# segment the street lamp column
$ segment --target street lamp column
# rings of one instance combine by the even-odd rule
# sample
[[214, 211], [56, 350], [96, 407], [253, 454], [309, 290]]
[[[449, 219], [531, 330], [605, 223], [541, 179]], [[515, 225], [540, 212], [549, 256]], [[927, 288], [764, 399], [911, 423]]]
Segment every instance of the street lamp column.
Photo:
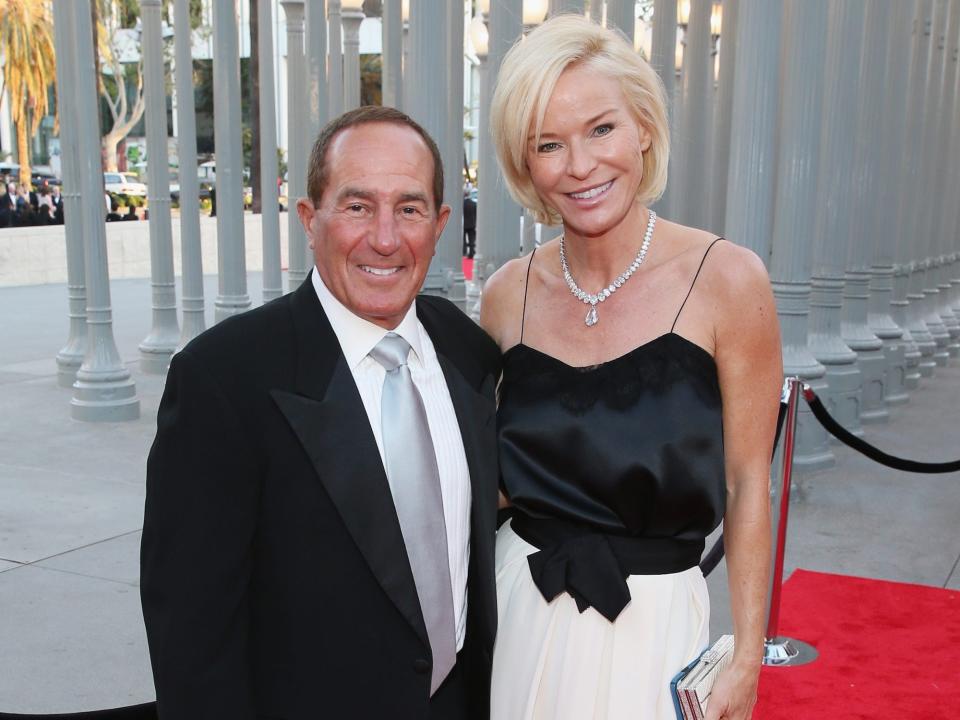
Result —
[[684, 166], [682, 177], [684, 181], [683, 194], [685, 199], [679, 221], [694, 227], [705, 229], [709, 227], [710, 191], [710, 151], [708, 145], [710, 110], [713, 82], [713, 64], [711, 54], [710, 24], [712, 11], [712, 0], [691, 0], [691, 9], [687, 33], [681, 94], [683, 111], [679, 136], [674, 143], [675, 147], [683, 145], [681, 156]]
[[100, 135], [90, 0], [56, 0], [70, 10], [59, 15], [67, 21], [65, 30], [71, 36], [69, 45], [74, 49], [69, 81], [75, 90], [70, 94], [75, 105], [64, 109], [76, 126], [79, 171], [77, 175], [80, 192], [80, 220], [83, 227], [85, 275], [87, 286], [87, 341], [84, 361], [78, 370], [71, 400], [71, 418], [84, 421], [121, 421], [138, 419], [140, 411], [135, 385], [126, 366], [121, 359], [114, 340], [106, 243], [103, 176], [100, 152]]
[[177, 149], [179, 169], [179, 187], [182, 302], [183, 312], [180, 346], [185, 345], [205, 329], [204, 300], [199, 214], [199, 186], [197, 170], [196, 117], [195, 110], [191, 38], [189, 18], [189, 0], [176, 0], [174, 7], [175, 77], [177, 100], [176, 115], [178, 121]]
[[948, 363], [949, 353], [947, 349], [949, 333], [936, 309], [939, 293], [936, 277], [937, 263], [934, 215], [936, 206], [936, 196], [942, 191], [936, 169], [942, 150], [938, 142], [938, 119], [943, 107], [943, 94], [942, 79], [944, 74], [945, 42], [947, 20], [947, 0], [936, 0], [928, 60], [928, 78], [924, 106], [924, 127], [922, 139], [922, 185], [923, 189], [916, 233], [921, 250], [922, 261], [918, 267], [919, 281], [917, 291], [921, 311], [920, 317], [927, 327], [935, 343], [933, 359], [937, 366], [943, 367]]
[[[672, 100], [674, 92], [676, 70], [675, 65], [677, 38], [677, 0], [655, 0], [652, 23], [651, 64], [658, 73], [663, 84], [668, 102], [669, 121], [672, 136], [676, 127], [676, 115]], [[660, 215], [668, 215], [672, 200], [673, 180], [677, 160], [671, 152], [668, 171], [668, 185], [659, 201], [653, 206]], [[726, 176], [722, 183], [726, 185]]]
[[909, 390], [918, 387], [921, 377], [931, 375], [936, 364], [931, 360], [934, 344], [925, 325], [913, 322], [917, 309], [911, 296], [914, 261], [912, 239], [915, 233], [916, 211], [919, 180], [919, 135], [922, 130], [922, 108], [925, 77], [925, 56], [929, 35], [931, 0], [920, 0], [916, 3], [913, 19], [907, 92], [902, 96], [908, 98], [906, 105], [906, 125], [899, 159], [901, 171], [896, 175], [901, 181], [897, 226], [897, 240], [895, 248], [894, 296], [891, 302], [891, 311], [894, 321], [904, 329], [906, 373], [904, 383]]
[[438, 247], [438, 255], [442, 256], [443, 269], [446, 274], [445, 285], [449, 299], [462, 309], [466, 309], [466, 291], [462, 260], [463, 237], [464, 141], [464, 50], [465, 40], [464, 33], [465, 15], [462, 1], [450, 4], [445, 52], [448, 69], [446, 95], [446, 143], [441, 149], [444, 164], [446, 168], [444, 193], [451, 212]]
[[304, 0], [280, 0], [286, 16], [287, 40], [287, 65], [288, 173], [288, 291], [294, 290], [305, 280], [309, 271], [306, 237], [295, 206], [297, 199], [305, 195], [306, 167], [305, 159], [306, 147], [305, 117], [300, 108], [302, 93], [306, 83], [304, 48]]
[[[86, 293], [81, 209], [79, 187], [79, 156], [76, 124], [67, 120], [67, 113], [72, 112], [77, 103], [70, 63], [56, 62], [56, 71], [58, 94], [58, 114], [60, 118], [61, 160], [63, 186], [61, 198], [66, 238], [69, 333], [66, 345], [57, 353], [58, 383], [61, 387], [72, 387], [87, 350]], [[55, 51], [58, 58], [75, 58], [71, 32], [67, 27], [71, 21], [68, 9], [63, 0], [58, 0], [53, 6]]]
[[[283, 295], [279, 222], [279, 207], [276, 106], [276, 91], [275, 84], [272, 3], [261, 0], [258, 4], [258, 24], [259, 90], [260, 94], [259, 113], [260, 128], [261, 198], [261, 225], [263, 264], [262, 296], [264, 303]], [[294, 207], [287, 210], [294, 215]]]
[[359, 53], [359, 30], [364, 17], [362, 9], [362, 0], [342, 0], [343, 46], [344, 51], [343, 80], [343, 110], [348, 111], [359, 107], [361, 103], [361, 91]]
[[606, 5], [606, 26], [610, 28], [615, 28], [621, 31], [626, 37], [632, 47], [634, 40], [636, 9], [636, 0], [607, 0]]
[[829, 391], [825, 397], [829, 411], [849, 431], [860, 434], [861, 374], [856, 362], [858, 356], [844, 342], [841, 336], [841, 311], [848, 238], [852, 223], [849, 207], [852, 196], [852, 168], [854, 160], [859, 64], [863, 38], [862, 21], [865, 9], [865, 0], [831, 0], [829, 12], [824, 99], [824, 124], [820, 146], [817, 212], [812, 218], [815, 222], [810, 324], [810, 351], [825, 366]]
[[344, 84], [342, 45], [341, 0], [329, 0], [328, 9], [328, 41], [329, 51], [328, 74], [328, 97], [329, 117], [330, 121], [343, 113]]
[[879, 155], [875, 150], [881, 143], [885, 58], [889, 8], [886, 2], [872, 2], [867, 6], [864, 24], [864, 41], [860, 61], [853, 172], [851, 187], [850, 234], [844, 283], [842, 318], [842, 338], [847, 345], [857, 353], [862, 385], [860, 418], [863, 423], [887, 421], [889, 417], [885, 401], [885, 380], [887, 364], [882, 341], [868, 326], [869, 283], [872, 273], [872, 262], [881, 229], [877, 222]]
[[585, 13], [585, 4], [584, 0], [549, 0], [549, 15], [552, 17], [558, 14], [565, 13], [576, 13], [582, 15]]
[[930, 93], [930, 61], [932, 50], [933, 0], [923, 0], [919, 4], [920, 13], [918, 20], [920, 31], [911, 64], [910, 117], [905, 148], [909, 147], [910, 151], [905, 154], [903, 176], [907, 186], [906, 191], [911, 201], [900, 231], [908, 233], [900, 237], [919, 238], [921, 242], [912, 244], [907, 251], [909, 260], [906, 300], [908, 301], [907, 312], [909, 330], [921, 353], [918, 366], [921, 377], [932, 377], [937, 364], [934, 356], [937, 349], [936, 341], [924, 320], [923, 267], [926, 259], [918, 229], [923, 217], [921, 209], [926, 197], [923, 182], [925, 178], [925, 164], [923, 160], [925, 118], [927, 103], [927, 97]]
[[219, 293], [215, 301], [215, 316], [217, 321], [245, 311], [251, 304], [247, 291], [244, 229], [243, 184], [242, 166], [243, 160], [240, 127], [240, 70], [236, 5], [234, 0], [213, 0], [214, 78], [214, 120], [216, 161], [217, 245], [218, 249]]
[[[947, 263], [945, 267], [946, 282], [950, 284], [951, 289], [947, 293], [949, 306], [960, 321], [960, 207], [955, 188], [960, 187], [960, 166], [954, 162], [950, 163], [949, 178], [944, 187], [954, 189], [953, 201], [944, 203], [945, 218], [943, 235], [947, 253]], [[953, 58], [955, 66], [955, 81], [953, 118], [960, 118], [960, 37], [954, 37]], [[960, 124], [954, 123], [952, 127], [951, 147], [947, 157], [955, 159], [960, 151]]]
[[330, 119], [328, 103], [327, 54], [327, 0], [308, 0], [305, 5], [305, 20], [307, 73], [309, 85], [310, 109], [310, 124], [307, 139], [311, 143]]
[[739, 7], [740, 0], [724, 0], [722, 7], [722, 24], [719, 30], [719, 44], [720, 64], [715, 114], [713, 146], [713, 159], [711, 197], [711, 220], [710, 229], [717, 234], [725, 234], [725, 219], [727, 199], [727, 182], [730, 158], [730, 142], [733, 108], [733, 93]]
[[148, 166], [148, 187], [149, 231], [151, 254], [152, 328], [147, 337], [140, 343], [141, 369], [146, 373], [164, 374], [177, 347], [180, 335], [177, 317], [170, 208], [166, 107], [161, 10], [161, 0], [141, 0], [142, 37]]
[[[482, 127], [481, 140], [486, 140], [486, 146], [481, 142], [480, 182], [478, 200], [478, 242], [484, 249], [484, 265], [481, 269], [481, 276], [484, 280], [491, 272], [519, 255], [521, 210], [510, 194], [500, 175], [488, 127]], [[491, 100], [496, 85], [501, 63], [506, 52], [522, 35], [522, 0], [492, 0], [490, 10], [488, 65], [489, 99]]]
[[[818, 393], [826, 392], [825, 369], [807, 349], [812, 251], [808, 219], [816, 215], [816, 186], [819, 162], [818, 154], [809, 150], [819, 146], [822, 123], [822, 79], [824, 74], [827, 25], [827, 0], [787, 0], [785, 7], [785, 26], [792, 30], [784, 36], [782, 110], [780, 118], [775, 207], [770, 273], [782, 334], [784, 376], [799, 376]], [[794, 461], [798, 468], [810, 471], [832, 466], [834, 461], [826, 432], [804, 404], [798, 416]]]
[[[447, 54], [445, 34], [436, 32], [438, 27], [449, 28], [452, 2], [429, 4], [422, 2], [412, 2], [410, 10], [410, 83], [406, 86], [405, 101], [407, 113], [420, 124], [435, 141], [442, 155], [448, 146], [447, 102], [437, 100], [436, 88], [448, 88], [448, 72], [462, 72], [462, 58], [459, 67], [450, 67]], [[450, 240], [450, 234], [445, 230], [425, 280], [423, 291], [428, 294], [440, 295], [448, 293], [451, 277], [447, 271], [448, 254], [442, 250]], [[462, 202], [459, 192], [455, 198], [445, 198], [449, 204]], [[453, 175], [456, 171], [447, 164], [446, 172]], [[458, 101], [462, 111], [462, 93]], [[458, 248], [461, 242], [459, 238], [455, 240]], [[454, 167], [460, 168], [459, 160]]]
[[[773, 222], [775, 138], [779, 100], [780, 32], [783, 0], [742, 0], [737, 36], [733, 96], [733, 114], [728, 185], [738, 190], [727, 197], [726, 227], [731, 238], [754, 251], [765, 264], [769, 261]], [[688, 114], [691, 109], [684, 105], [683, 114]], [[685, 74], [690, 66], [685, 58]]]
[[403, 52], [403, 31], [402, 4], [394, 0], [383, 3], [382, 8], [382, 99], [383, 105], [401, 109], [403, 104], [402, 64]]
[[[895, 273], [898, 212], [897, 203], [883, 202], [875, 207], [877, 237], [870, 282], [869, 324], [872, 331], [882, 340], [886, 363], [884, 383], [884, 400], [889, 405], [901, 404], [908, 400], [906, 381], [907, 368], [905, 354], [910, 339], [903, 328], [893, 319], [893, 282]], [[903, 146], [906, 121], [906, 107], [902, 99], [907, 96], [910, 53], [910, 34], [906, 31], [913, 21], [913, 9], [909, 3], [896, 3], [887, 0], [891, 6], [892, 15], [888, 25], [886, 63], [883, 97], [883, 142], [885, 146], [899, 148]], [[895, 153], [883, 153], [880, 158], [879, 179], [881, 186], [876, 197], [897, 197], [900, 192], [898, 174], [899, 159]]]
[[948, 334], [947, 349], [950, 357], [957, 357], [960, 353], [960, 323], [951, 306], [952, 289], [949, 278], [950, 249], [948, 237], [947, 206], [956, 202], [945, 192], [945, 188], [956, 187], [949, 184], [952, 172], [949, 159], [955, 157], [941, 150], [951, 147], [951, 136], [955, 129], [958, 108], [955, 104], [956, 87], [958, 28], [960, 24], [960, 0], [950, 0], [949, 20], [944, 43], [943, 62], [942, 102], [938, 118], [939, 151], [935, 155], [936, 163], [936, 183], [933, 201], [933, 217], [931, 223], [933, 230], [933, 246], [936, 257], [936, 267], [933, 280], [938, 290], [934, 300], [933, 312], [939, 315]]
[[[497, 163], [495, 157], [489, 157], [492, 150], [488, 130], [491, 87], [490, 89], [487, 57], [488, 53], [489, 36], [482, 12], [472, 19], [470, 29], [471, 41], [478, 59], [479, 99], [478, 126], [478, 185], [482, 187], [484, 167], [490, 167], [489, 162]], [[478, 232], [475, 242], [473, 271], [472, 278], [466, 289], [466, 310], [472, 319], [479, 322], [482, 287], [486, 275], [480, 272], [484, 262], [483, 254], [484, 248], [482, 235]], [[478, 186], [478, 199], [480, 197]]]

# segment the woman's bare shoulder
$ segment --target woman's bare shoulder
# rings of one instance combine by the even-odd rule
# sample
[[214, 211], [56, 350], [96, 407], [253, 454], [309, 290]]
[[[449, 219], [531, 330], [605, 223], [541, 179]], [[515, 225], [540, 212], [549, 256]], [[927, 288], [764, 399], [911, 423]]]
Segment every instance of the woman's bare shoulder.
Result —
[[659, 217], [657, 223], [660, 234], [653, 242], [660, 244], [664, 250], [661, 256], [661, 262], [671, 262], [675, 260], [680, 260], [681, 264], [698, 263], [712, 243], [718, 239], [716, 235], [707, 231], [683, 225]]
[[776, 306], [767, 270], [759, 256], [749, 248], [725, 240], [717, 243], [710, 251], [710, 257], [703, 270], [716, 313], [716, 323], [719, 354], [724, 355], [724, 348], [738, 348], [757, 362], [766, 357], [772, 357], [779, 352], [779, 327]]
[[760, 293], [765, 295], [771, 292], [768, 272], [761, 258], [752, 250], [726, 239], [721, 239], [709, 250], [709, 259], [704, 264], [703, 273], [708, 277], [716, 292], [732, 305], [736, 305], [738, 298], [742, 301], [754, 298]]
[[532, 258], [527, 255], [510, 260], [494, 272], [485, 282], [482, 295], [481, 304], [480, 324], [503, 349], [509, 346], [509, 331], [515, 323], [519, 326], [528, 269]]

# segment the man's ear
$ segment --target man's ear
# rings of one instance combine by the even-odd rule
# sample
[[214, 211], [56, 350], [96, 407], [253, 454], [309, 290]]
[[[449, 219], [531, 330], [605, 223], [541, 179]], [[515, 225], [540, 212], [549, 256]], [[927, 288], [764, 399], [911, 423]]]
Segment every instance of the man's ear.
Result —
[[312, 238], [311, 225], [313, 218], [317, 211], [312, 201], [308, 198], [299, 198], [296, 203], [296, 210], [299, 218], [309, 242], [311, 249], [313, 241]]
[[451, 211], [451, 206], [442, 203], [438, 211], [436, 230], [435, 239], [435, 243], [438, 242], [441, 235], [449, 219]]

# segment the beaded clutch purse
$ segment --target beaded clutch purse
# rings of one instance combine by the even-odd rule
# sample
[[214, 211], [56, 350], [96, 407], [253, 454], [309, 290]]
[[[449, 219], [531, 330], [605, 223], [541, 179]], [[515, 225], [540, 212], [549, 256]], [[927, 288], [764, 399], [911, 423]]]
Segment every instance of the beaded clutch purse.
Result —
[[697, 658], [679, 672], [672, 680], [670, 686], [676, 712], [677, 720], [704, 720], [705, 710], [716, 678], [732, 659], [734, 648], [734, 637], [730, 635], [723, 635]]

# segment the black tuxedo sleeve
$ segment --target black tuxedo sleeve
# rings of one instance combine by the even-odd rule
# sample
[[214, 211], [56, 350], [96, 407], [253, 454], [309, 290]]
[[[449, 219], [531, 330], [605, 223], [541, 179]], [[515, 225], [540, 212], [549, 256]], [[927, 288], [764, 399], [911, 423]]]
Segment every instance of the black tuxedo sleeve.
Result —
[[156, 437], [148, 458], [145, 514], [141, 550], [141, 597], [161, 720], [195, 720], [215, 718], [245, 719], [254, 717], [251, 677], [249, 601], [253, 543], [260, 489], [254, 447], [233, 405], [217, 383], [218, 374], [205, 366], [187, 350], [174, 355], [158, 413]]

